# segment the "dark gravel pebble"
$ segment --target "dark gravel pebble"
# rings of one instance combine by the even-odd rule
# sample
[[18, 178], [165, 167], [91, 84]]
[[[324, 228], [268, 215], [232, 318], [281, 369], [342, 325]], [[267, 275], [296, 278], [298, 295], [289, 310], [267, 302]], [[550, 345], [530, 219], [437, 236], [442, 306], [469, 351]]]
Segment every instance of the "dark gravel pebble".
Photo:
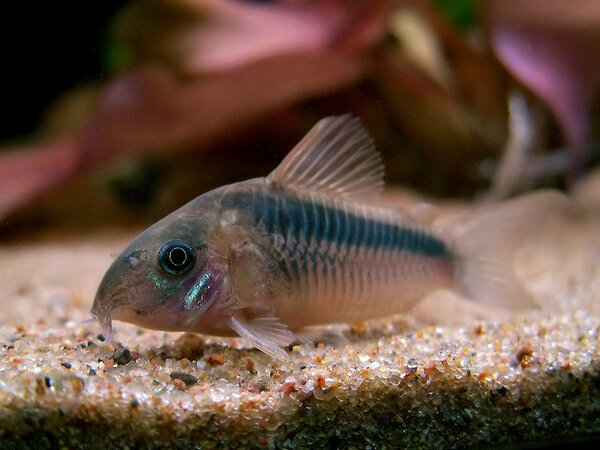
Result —
[[112, 357], [115, 362], [120, 365], [124, 365], [126, 364], [132, 359], [130, 350], [126, 348], [123, 348], [123, 349], [116, 351]]
[[197, 383], [198, 379], [198, 378], [190, 374], [188, 374], [184, 372], [175, 371], [170, 374], [171, 379], [179, 379], [184, 382], [187, 386], [190, 386]]

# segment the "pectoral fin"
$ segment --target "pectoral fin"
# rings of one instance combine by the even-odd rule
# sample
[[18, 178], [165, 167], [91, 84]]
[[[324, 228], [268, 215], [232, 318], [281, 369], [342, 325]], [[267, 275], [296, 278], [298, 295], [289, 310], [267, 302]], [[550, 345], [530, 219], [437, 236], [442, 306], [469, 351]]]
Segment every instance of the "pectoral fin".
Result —
[[256, 347], [260, 350], [279, 360], [285, 360], [289, 359], [288, 355], [283, 348], [291, 344], [295, 339], [294, 335], [287, 326], [283, 324], [275, 317], [266, 317], [249, 320], [244, 319], [240, 313], [234, 313], [228, 316], [228, 323], [235, 332], [252, 343]]

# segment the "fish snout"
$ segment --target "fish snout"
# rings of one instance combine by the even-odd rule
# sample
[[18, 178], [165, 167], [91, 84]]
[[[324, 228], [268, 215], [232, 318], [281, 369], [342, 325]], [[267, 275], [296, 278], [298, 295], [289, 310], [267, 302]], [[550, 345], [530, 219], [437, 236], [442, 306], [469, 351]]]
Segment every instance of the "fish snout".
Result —
[[92, 316], [98, 321], [102, 328], [106, 338], [109, 339], [112, 331], [112, 319], [115, 311], [124, 305], [124, 292], [126, 291], [128, 283], [127, 270], [131, 265], [127, 259], [123, 260], [120, 256], [112, 264], [104, 276], [97, 290], [91, 310]]

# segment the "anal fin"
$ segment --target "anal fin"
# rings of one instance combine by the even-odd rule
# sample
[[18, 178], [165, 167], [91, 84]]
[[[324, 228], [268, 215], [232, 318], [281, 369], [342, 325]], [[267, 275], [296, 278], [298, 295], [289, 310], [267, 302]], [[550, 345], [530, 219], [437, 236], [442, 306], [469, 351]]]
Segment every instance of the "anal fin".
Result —
[[252, 343], [257, 348], [275, 358], [281, 360], [286, 360], [290, 358], [283, 348], [294, 342], [295, 337], [288, 327], [282, 323], [275, 317], [263, 317], [250, 320], [244, 318], [239, 314], [235, 313], [228, 316], [228, 323], [235, 332]]

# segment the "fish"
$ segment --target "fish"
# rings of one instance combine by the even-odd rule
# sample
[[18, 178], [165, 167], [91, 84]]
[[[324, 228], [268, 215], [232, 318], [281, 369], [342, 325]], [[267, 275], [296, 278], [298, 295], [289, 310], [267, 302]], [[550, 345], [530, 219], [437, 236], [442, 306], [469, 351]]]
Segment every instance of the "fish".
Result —
[[260, 350], [282, 361], [289, 357], [286, 347], [300, 339], [306, 327], [337, 323], [353, 323], [405, 312], [432, 290], [449, 289], [477, 303], [517, 309], [532, 307], [533, 301], [513, 272], [512, 261], [520, 242], [566, 202], [564, 194], [546, 189], [477, 210], [474, 214], [437, 224], [423, 223], [402, 209], [378, 206], [377, 197], [384, 187], [384, 160], [358, 118], [346, 115], [322, 118], [269, 175], [223, 186], [202, 194], [142, 232], [113, 262], [101, 281], [91, 311], [110, 340], [113, 319], [152, 329], [193, 332], [218, 336], [241, 336]]

